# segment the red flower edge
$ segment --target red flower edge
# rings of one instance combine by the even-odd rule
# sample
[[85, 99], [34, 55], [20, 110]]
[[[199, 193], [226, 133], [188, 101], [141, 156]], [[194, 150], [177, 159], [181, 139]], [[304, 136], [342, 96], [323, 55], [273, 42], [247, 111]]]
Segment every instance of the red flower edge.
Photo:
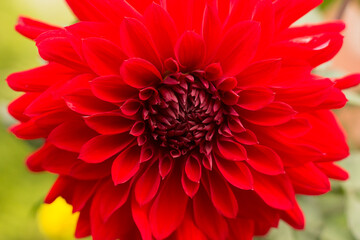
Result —
[[26, 93], [9, 106], [9, 113], [22, 123], [12, 128], [13, 134], [24, 139], [45, 138], [44, 146], [28, 158], [27, 165], [33, 171], [48, 171], [60, 175], [46, 199], [48, 204], [60, 196], [64, 197], [80, 214], [75, 237], [92, 235], [94, 239], [251, 239], [255, 235], [264, 235], [282, 219], [298, 230], [304, 228], [304, 218], [295, 198], [295, 194], [318, 195], [330, 190], [329, 178], [344, 180], [348, 177], [347, 173], [333, 163], [348, 156], [348, 148], [342, 131], [330, 110], [344, 106], [346, 99], [341, 90], [359, 84], [359, 74], [336, 80], [316, 76], [311, 72], [315, 67], [331, 59], [341, 49], [343, 23], [337, 22], [301, 27], [289, 26], [322, 1], [286, 0], [242, 1], [178, 1], [66, 0], [80, 22], [64, 28], [55, 27], [26, 18], [21, 18], [16, 28], [21, 34], [35, 41], [41, 57], [48, 62], [45, 66], [11, 75], [7, 80], [10, 87]]

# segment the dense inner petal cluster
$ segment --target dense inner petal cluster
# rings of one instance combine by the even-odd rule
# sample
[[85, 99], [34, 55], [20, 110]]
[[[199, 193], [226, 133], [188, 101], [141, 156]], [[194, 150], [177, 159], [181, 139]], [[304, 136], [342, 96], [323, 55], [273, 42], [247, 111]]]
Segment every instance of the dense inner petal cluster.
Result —
[[157, 90], [153, 89], [147, 89], [143, 90], [146, 96], [150, 90], [152, 93], [144, 103], [144, 118], [146, 121], [152, 137], [163, 147], [168, 148], [171, 155], [175, 158], [186, 155], [192, 150], [199, 147], [200, 152], [209, 155], [212, 149], [211, 142], [217, 129], [224, 122], [224, 117], [221, 100], [219, 94], [213, 84], [204, 78], [202, 72], [190, 74], [177, 73], [167, 76]]

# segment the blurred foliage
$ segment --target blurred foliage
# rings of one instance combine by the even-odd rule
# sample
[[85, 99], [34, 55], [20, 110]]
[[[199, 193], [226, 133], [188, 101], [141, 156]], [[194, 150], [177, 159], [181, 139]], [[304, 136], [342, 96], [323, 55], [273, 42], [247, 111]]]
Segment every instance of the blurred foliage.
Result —
[[[346, 0], [324, 0], [324, 1], [319, 7], [320, 10], [324, 11], [331, 7], [335, 4], [338, 4]], [[353, 0], [351, 1], [355, 1], [359, 3], [360, 3], [360, 0]]]
[[[0, 97], [0, 240], [57, 240], [74, 239], [68, 235], [51, 235], [47, 231], [57, 232], [58, 228], [52, 228], [51, 221], [56, 227], [61, 220], [71, 216], [69, 209], [64, 203], [57, 203], [53, 206], [41, 205], [43, 199], [56, 177], [50, 174], [37, 174], [31, 173], [25, 168], [24, 160], [31, 152], [35, 150], [38, 143], [21, 141], [10, 135], [6, 129], [15, 122], [6, 113], [6, 104], [18, 94], [9, 90], [4, 80], [6, 76], [12, 72], [24, 70], [41, 64], [34, 43], [22, 37], [13, 30], [18, 15], [34, 16], [48, 22], [58, 25], [65, 25], [74, 22], [74, 18], [66, 8], [63, 0], [9, 0], [0, 2], [0, 28], [2, 35], [0, 39]], [[333, 190], [324, 196], [312, 197], [302, 196], [298, 198], [305, 215], [307, 224], [305, 231], [295, 231], [282, 222], [278, 229], [273, 229], [267, 237], [258, 239], [275, 240], [360, 240], [360, 150], [352, 150], [352, 156], [341, 164], [350, 172], [351, 178], [347, 183], [333, 182]], [[350, 91], [346, 93], [351, 105], [360, 107], [360, 96]], [[316, 11], [311, 13], [298, 23], [321, 21], [321, 16]], [[321, 74], [326, 73], [328, 77], [338, 76], [339, 72], [329, 71], [326, 66], [319, 70]], [[340, 0], [325, 0], [320, 9], [324, 10]], [[42, 230], [43, 234], [39, 231], [39, 226]]]

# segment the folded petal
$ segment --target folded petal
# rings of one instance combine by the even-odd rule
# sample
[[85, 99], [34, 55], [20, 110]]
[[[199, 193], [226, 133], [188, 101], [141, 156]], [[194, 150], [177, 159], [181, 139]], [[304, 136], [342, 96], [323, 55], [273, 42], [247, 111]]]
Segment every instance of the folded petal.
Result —
[[135, 145], [136, 146], [129, 147], [119, 154], [115, 159], [113, 163], [111, 173], [113, 181], [115, 185], [122, 184], [130, 180], [138, 171], [140, 167], [140, 154], [139, 147]]
[[181, 65], [182, 66], [188, 71], [194, 70], [202, 64], [205, 56], [205, 45], [203, 40], [201, 36], [194, 32], [186, 31], [179, 39], [176, 45], [175, 49], [175, 53], [178, 60]]
[[137, 88], [143, 88], [153, 86], [157, 83], [159, 83], [162, 79], [160, 72], [156, 68], [156, 67], [149, 62], [143, 59], [137, 58], [132, 58], [125, 61], [121, 68], [121, 74], [125, 83], [132, 87]]

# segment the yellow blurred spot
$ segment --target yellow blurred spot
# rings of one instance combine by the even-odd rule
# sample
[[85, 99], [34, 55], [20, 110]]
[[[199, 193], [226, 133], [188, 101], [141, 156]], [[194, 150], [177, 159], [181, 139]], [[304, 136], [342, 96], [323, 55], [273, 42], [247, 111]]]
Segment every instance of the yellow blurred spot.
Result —
[[42, 204], [38, 211], [37, 217], [38, 223], [40, 230], [48, 240], [70, 240], [74, 239], [74, 233], [76, 225], [79, 215], [79, 213], [72, 214], [72, 206], [66, 203], [66, 202], [63, 198], [59, 197], [51, 204]]

